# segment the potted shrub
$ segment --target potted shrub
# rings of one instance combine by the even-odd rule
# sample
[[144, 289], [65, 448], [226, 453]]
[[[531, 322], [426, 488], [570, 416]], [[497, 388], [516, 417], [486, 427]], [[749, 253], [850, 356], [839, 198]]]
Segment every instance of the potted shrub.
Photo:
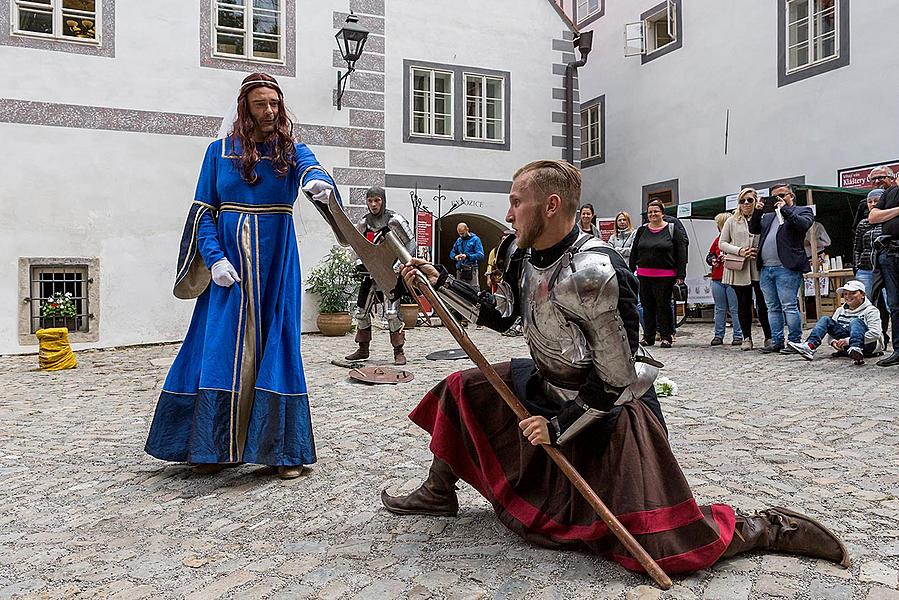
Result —
[[352, 319], [347, 309], [349, 301], [356, 297], [358, 285], [354, 278], [354, 260], [346, 250], [339, 246], [333, 246], [330, 251], [312, 271], [307, 280], [307, 291], [317, 294], [319, 298], [319, 314], [317, 318], [317, 326], [322, 334], [328, 336], [343, 336], [352, 329]]
[[407, 290], [406, 290], [402, 296], [399, 311], [400, 319], [403, 321], [405, 329], [415, 328], [419, 312], [419, 307], [417, 303]]

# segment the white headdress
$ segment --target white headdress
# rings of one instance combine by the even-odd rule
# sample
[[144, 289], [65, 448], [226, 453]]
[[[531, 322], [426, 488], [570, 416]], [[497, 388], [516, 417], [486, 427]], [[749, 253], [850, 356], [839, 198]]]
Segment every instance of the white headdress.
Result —
[[240, 87], [238, 94], [232, 101], [228, 109], [225, 113], [217, 135], [217, 139], [223, 139], [229, 136], [233, 131], [234, 124], [237, 118], [238, 112], [238, 100], [243, 90], [246, 86], [262, 84], [276, 89], [280, 92], [280, 88], [276, 82], [266, 80], [256, 79], [243, 83]]

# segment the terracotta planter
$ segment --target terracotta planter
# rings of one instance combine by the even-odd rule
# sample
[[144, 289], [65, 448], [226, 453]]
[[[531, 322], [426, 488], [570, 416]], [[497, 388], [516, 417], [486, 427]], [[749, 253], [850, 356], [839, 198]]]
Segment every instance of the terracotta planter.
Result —
[[340, 312], [338, 313], [320, 313], [317, 318], [317, 325], [321, 333], [326, 336], [343, 336], [350, 331], [352, 324], [352, 318], [348, 312]]
[[419, 312], [419, 308], [418, 304], [401, 304], [399, 310], [401, 319], [404, 323], [405, 329], [410, 329], [416, 326], [417, 319]]

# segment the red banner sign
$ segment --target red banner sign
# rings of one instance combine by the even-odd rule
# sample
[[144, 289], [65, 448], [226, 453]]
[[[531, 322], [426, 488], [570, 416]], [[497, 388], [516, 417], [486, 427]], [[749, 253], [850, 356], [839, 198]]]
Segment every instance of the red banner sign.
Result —
[[[881, 165], [870, 165], [863, 167], [855, 167], [848, 169], [843, 169], [838, 171], [838, 183], [839, 187], [850, 188], [869, 188], [873, 185], [866, 179], [873, 169]], [[890, 163], [884, 163], [896, 173], [899, 168], [899, 161], [893, 161]]]
[[615, 219], [596, 219], [596, 225], [600, 233], [601, 240], [608, 242], [609, 240], [615, 232]]
[[418, 211], [416, 214], [416, 235], [417, 257], [426, 260], [431, 261], [433, 256], [434, 232], [433, 231], [433, 215], [425, 211]]

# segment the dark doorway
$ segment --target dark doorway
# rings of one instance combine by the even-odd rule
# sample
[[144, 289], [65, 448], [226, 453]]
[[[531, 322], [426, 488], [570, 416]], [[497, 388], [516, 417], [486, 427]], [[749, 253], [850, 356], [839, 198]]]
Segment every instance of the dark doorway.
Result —
[[456, 230], [459, 223], [464, 221], [469, 227], [470, 231], [478, 236], [483, 244], [485, 256], [484, 262], [479, 264], [479, 280], [481, 289], [486, 289], [485, 273], [486, 269], [486, 260], [491, 250], [499, 245], [503, 232], [509, 227], [485, 215], [469, 213], [452, 213], [439, 220], [437, 231], [437, 255], [434, 262], [443, 265], [451, 274], [455, 274], [455, 263], [449, 257], [450, 251], [458, 236]]

